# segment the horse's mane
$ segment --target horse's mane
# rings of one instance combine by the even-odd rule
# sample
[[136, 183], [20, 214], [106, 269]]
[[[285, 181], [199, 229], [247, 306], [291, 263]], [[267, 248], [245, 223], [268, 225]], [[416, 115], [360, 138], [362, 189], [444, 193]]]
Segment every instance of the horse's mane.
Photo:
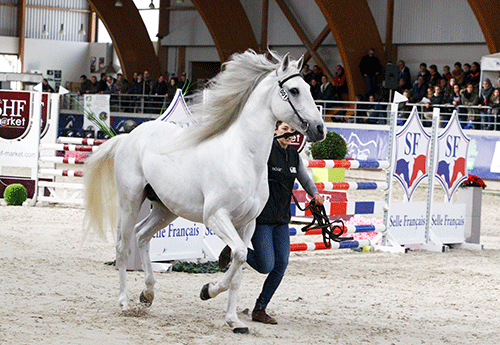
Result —
[[255, 88], [270, 72], [276, 70], [280, 65], [283, 58], [274, 52], [269, 52], [278, 62], [274, 63], [267, 58], [264, 54], [258, 54], [252, 50], [248, 50], [243, 53], [233, 54], [229, 60], [223, 64], [222, 70], [218, 75], [208, 82], [208, 85], [203, 90], [196, 92], [192, 99], [193, 101], [190, 105], [190, 109], [198, 124], [189, 128], [189, 138], [191, 142], [195, 141], [200, 142], [208, 139], [219, 133], [223, 132], [233, 124], [240, 114], [251, 93]]

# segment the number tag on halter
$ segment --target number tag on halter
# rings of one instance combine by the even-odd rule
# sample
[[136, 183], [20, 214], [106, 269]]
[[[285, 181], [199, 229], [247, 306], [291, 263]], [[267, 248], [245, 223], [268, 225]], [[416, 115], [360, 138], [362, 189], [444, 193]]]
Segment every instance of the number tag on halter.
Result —
[[279, 91], [280, 95], [282, 99], [282, 100], [287, 101], [288, 101], [289, 97], [287, 92], [282, 88]]

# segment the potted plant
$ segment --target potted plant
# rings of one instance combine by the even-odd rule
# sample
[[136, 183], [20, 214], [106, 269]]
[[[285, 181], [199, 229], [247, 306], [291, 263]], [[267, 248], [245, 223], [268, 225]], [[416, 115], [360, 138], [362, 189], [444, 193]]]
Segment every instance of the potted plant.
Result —
[[[344, 160], [347, 153], [347, 144], [343, 137], [337, 133], [332, 131], [328, 131], [326, 138], [321, 142], [311, 145], [310, 151], [313, 159], [324, 160]], [[313, 177], [315, 182], [343, 182], [345, 178], [345, 169], [341, 168], [326, 169], [324, 168], [313, 168]]]

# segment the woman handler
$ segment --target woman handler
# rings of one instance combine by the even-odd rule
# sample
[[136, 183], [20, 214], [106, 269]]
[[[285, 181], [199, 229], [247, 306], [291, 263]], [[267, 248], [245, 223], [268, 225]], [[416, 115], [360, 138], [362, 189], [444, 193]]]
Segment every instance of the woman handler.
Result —
[[[306, 191], [314, 200], [317, 204], [322, 205], [324, 201], [322, 196], [320, 196], [314, 182], [310, 179], [297, 151], [289, 146], [294, 137], [278, 137], [284, 134], [294, 132], [293, 128], [286, 123], [278, 121], [276, 125], [275, 134], [278, 138], [274, 140], [268, 164], [269, 198], [262, 212], [256, 219], [256, 228], [252, 240], [253, 249], [248, 248], [247, 263], [260, 273], [268, 274], [252, 314], [252, 320], [270, 324], [277, 324], [277, 320], [265, 313], [267, 306], [282, 280], [288, 263], [290, 251], [289, 224], [291, 217], [290, 204], [294, 182], [297, 178]], [[230, 262], [231, 250], [227, 245], [220, 254], [219, 267], [223, 270]]]

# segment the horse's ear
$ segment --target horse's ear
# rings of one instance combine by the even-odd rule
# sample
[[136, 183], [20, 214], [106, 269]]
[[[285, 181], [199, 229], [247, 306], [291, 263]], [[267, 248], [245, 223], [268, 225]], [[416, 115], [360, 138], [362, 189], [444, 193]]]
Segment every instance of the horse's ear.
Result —
[[299, 58], [300, 59], [296, 61], [297, 67], [298, 70], [301, 71], [303, 67], [304, 61], [304, 55], [303, 55]]
[[290, 62], [290, 60], [289, 53], [286, 53], [282, 60], [281, 64], [281, 68], [280, 68], [283, 73], [286, 69], [287, 69]]

